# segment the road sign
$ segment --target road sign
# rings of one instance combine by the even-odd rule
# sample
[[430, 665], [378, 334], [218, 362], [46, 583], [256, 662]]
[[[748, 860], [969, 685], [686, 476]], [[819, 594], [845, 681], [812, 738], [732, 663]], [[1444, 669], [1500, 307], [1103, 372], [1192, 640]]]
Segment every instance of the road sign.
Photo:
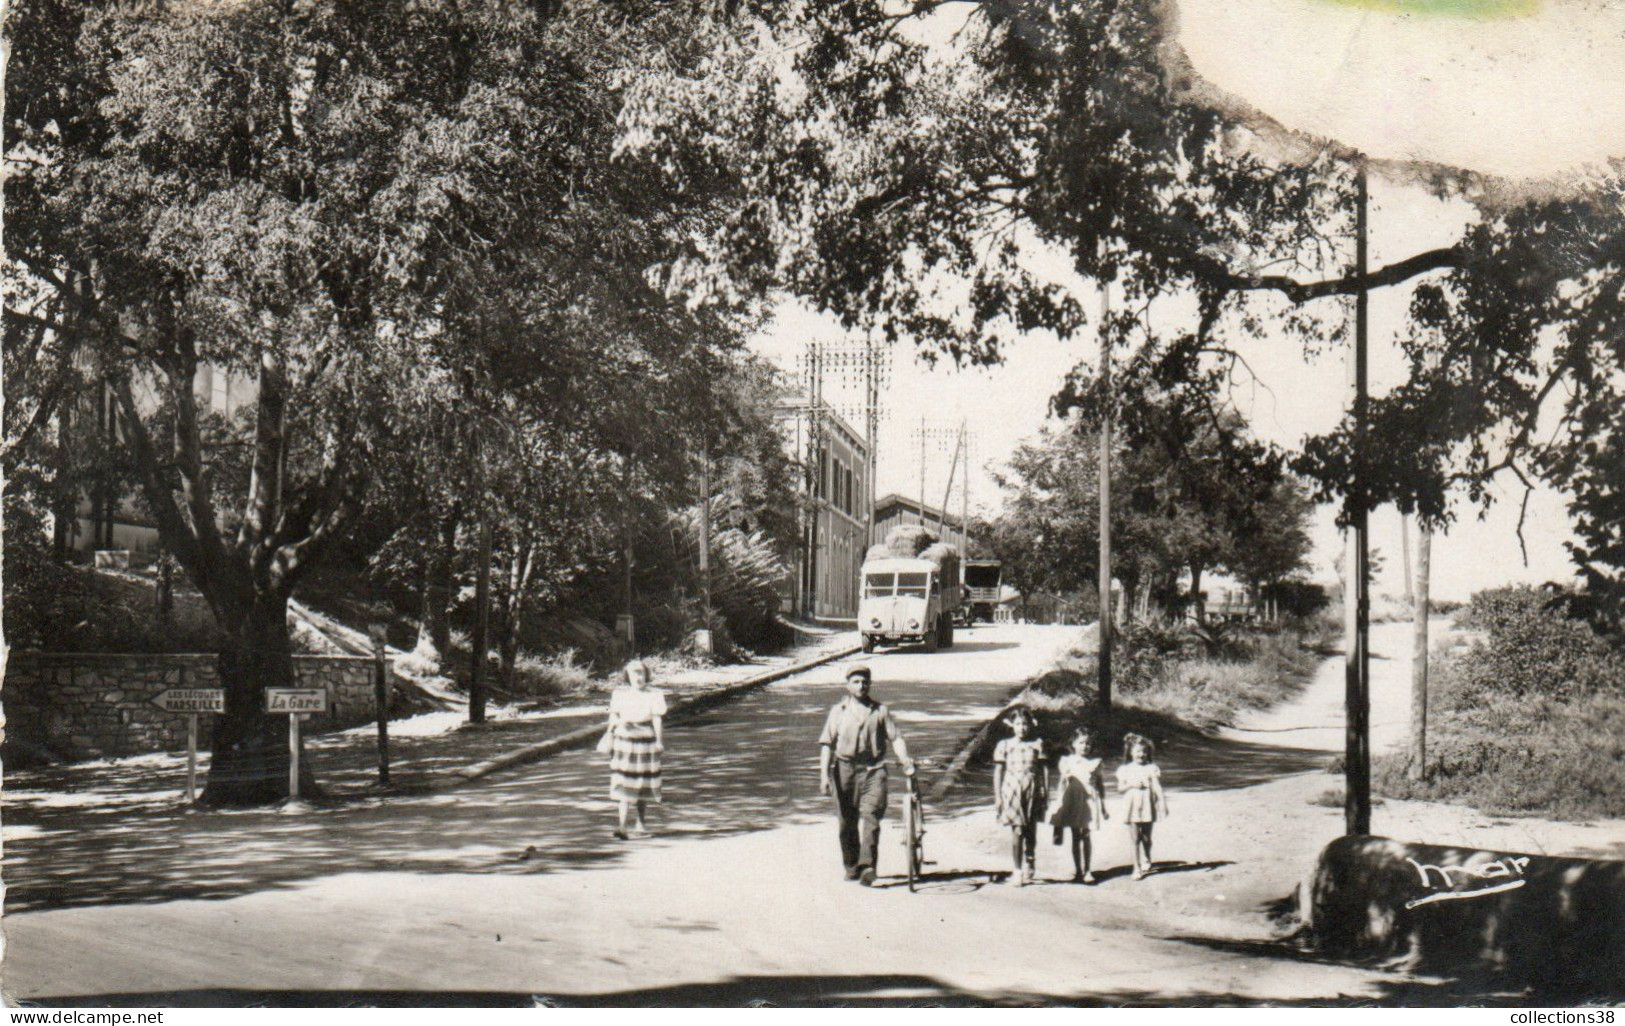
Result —
[[178, 688], [164, 691], [152, 700], [155, 705], [168, 712], [185, 714], [187, 718], [187, 777], [185, 797], [189, 804], [196, 800], [196, 785], [198, 718], [201, 713], [223, 713], [225, 709], [224, 689], [214, 688]]
[[225, 709], [224, 689], [197, 688], [195, 689], [172, 689], [164, 691], [153, 699], [154, 704], [166, 711], [174, 713], [223, 713]]
[[327, 712], [327, 692], [325, 688], [272, 688], [265, 691], [267, 712], [289, 714], [289, 798], [296, 803], [299, 797], [299, 767], [300, 757], [299, 724], [305, 714]]
[[319, 713], [327, 711], [327, 693], [325, 688], [274, 688], [265, 690], [267, 712], [288, 714], [299, 713]]

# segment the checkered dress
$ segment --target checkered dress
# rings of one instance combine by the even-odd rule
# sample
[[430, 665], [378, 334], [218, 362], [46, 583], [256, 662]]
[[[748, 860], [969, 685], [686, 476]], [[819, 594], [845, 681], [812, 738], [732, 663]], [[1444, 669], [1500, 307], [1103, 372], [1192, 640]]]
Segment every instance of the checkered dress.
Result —
[[664, 715], [666, 708], [664, 697], [659, 691], [622, 688], [612, 696], [611, 709], [620, 716], [611, 739], [610, 767], [611, 773], [610, 798], [617, 801], [661, 801], [661, 755], [652, 722], [653, 717]]
[[1001, 740], [996, 747], [993, 762], [1004, 764], [1004, 772], [997, 798], [997, 817], [1001, 824], [1013, 827], [1023, 827], [1041, 820], [1047, 798], [1047, 781], [1043, 764], [1044, 754], [1042, 741], [1037, 739], [1023, 741], [1012, 737]]

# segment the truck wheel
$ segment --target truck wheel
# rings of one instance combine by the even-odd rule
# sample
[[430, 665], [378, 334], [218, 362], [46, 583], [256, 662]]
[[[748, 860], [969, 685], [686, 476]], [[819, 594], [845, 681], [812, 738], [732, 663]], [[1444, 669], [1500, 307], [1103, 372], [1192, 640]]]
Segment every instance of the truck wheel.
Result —
[[940, 629], [934, 629], [925, 633], [922, 638], [926, 653], [934, 653], [939, 649]]
[[876, 647], [876, 639], [872, 636], [864, 635], [861, 640], [861, 651], [866, 654], [873, 653]]

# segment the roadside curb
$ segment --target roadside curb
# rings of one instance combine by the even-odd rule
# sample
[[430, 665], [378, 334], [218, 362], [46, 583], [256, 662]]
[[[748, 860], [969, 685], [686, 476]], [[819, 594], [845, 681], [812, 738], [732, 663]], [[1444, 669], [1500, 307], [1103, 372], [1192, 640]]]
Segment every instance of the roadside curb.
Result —
[[1019, 703], [1021, 698], [1038, 678], [1044, 675], [1040, 672], [1024, 682], [994, 715], [990, 718], [963, 744], [941, 776], [935, 782], [925, 798], [932, 803], [940, 802], [957, 782], [969, 762], [984, 745], [993, 730], [1011, 708]]
[[[861, 649], [853, 643], [809, 660], [776, 668], [754, 676], [695, 694], [671, 699], [667, 718], [680, 718], [733, 699], [768, 684], [853, 655]], [[560, 752], [586, 747], [596, 743], [606, 729], [601, 721], [453, 771], [454, 780], [435, 786], [440, 789], [460, 783], [479, 779], [497, 771], [536, 762]]]
[[1017, 703], [1021, 694], [1025, 693], [1030, 683], [1021, 684], [1020, 690], [977, 730], [959, 750], [941, 776], [936, 781], [925, 799], [932, 803], [939, 803], [953, 787], [971, 759], [985, 744], [990, 734], [1009, 709]]

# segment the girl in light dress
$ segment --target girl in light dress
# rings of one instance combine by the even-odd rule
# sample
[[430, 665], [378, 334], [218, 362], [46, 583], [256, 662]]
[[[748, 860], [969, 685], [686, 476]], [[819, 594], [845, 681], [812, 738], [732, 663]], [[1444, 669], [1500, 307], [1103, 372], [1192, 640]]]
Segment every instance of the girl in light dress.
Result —
[[1013, 735], [1000, 741], [994, 751], [994, 791], [998, 821], [1011, 829], [1013, 871], [1009, 881], [1020, 887], [1033, 882], [1036, 854], [1036, 832], [1046, 804], [1047, 781], [1042, 740], [1034, 736], [1036, 724], [1030, 711], [1017, 707], [1004, 718]]
[[1123, 819], [1131, 829], [1134, 849], [1134, 879], [1143, 879], [1152, 869], [1152, 833], [1154, 822], [1169, 815], [1166, 798], [1161, 783], [1161, 770], [1154, 762], [1155, 752], [1152, 740], [1131, 732], [1124, 738], [1125, 762], [1117, 771], [1117, 787], [1124, 796]]
[[[666, 699], [662, 691], [650, 687], [650, 670], [640, 659], [626, 665], [627, 686], [616, 689], [611, 696], [606, 734], [611, 773], [610, 795], [618, 804], [618, 827], [613, 835], [619, 839], [649, 837], [645, 821], [646, 802], [661, 802], [661, 768], [663, 748], [663, 718], [667, 711]], [[634, 821], [629, 830], [628, 819]]]
[[1101, 828], [1103, 820], [1109, 818], [1104, 807], [1104, 790], [1101, 769], [1102, 759], [1092, 755], [1093, 741], [1088, 729], [1080, 726], [1071, 737], [1071, 752], [1061, 758], [1058, 767], [1058, 799], [1053, 803], [1049, 817], [1056, 845], [1060, 844], [1066, 831], [1071, 830], [1070, 847], [1075, 870], [1073, 882], [1093, 884], [1097, 881], [1091, 870], [1092, 851], [1091, 832]]

